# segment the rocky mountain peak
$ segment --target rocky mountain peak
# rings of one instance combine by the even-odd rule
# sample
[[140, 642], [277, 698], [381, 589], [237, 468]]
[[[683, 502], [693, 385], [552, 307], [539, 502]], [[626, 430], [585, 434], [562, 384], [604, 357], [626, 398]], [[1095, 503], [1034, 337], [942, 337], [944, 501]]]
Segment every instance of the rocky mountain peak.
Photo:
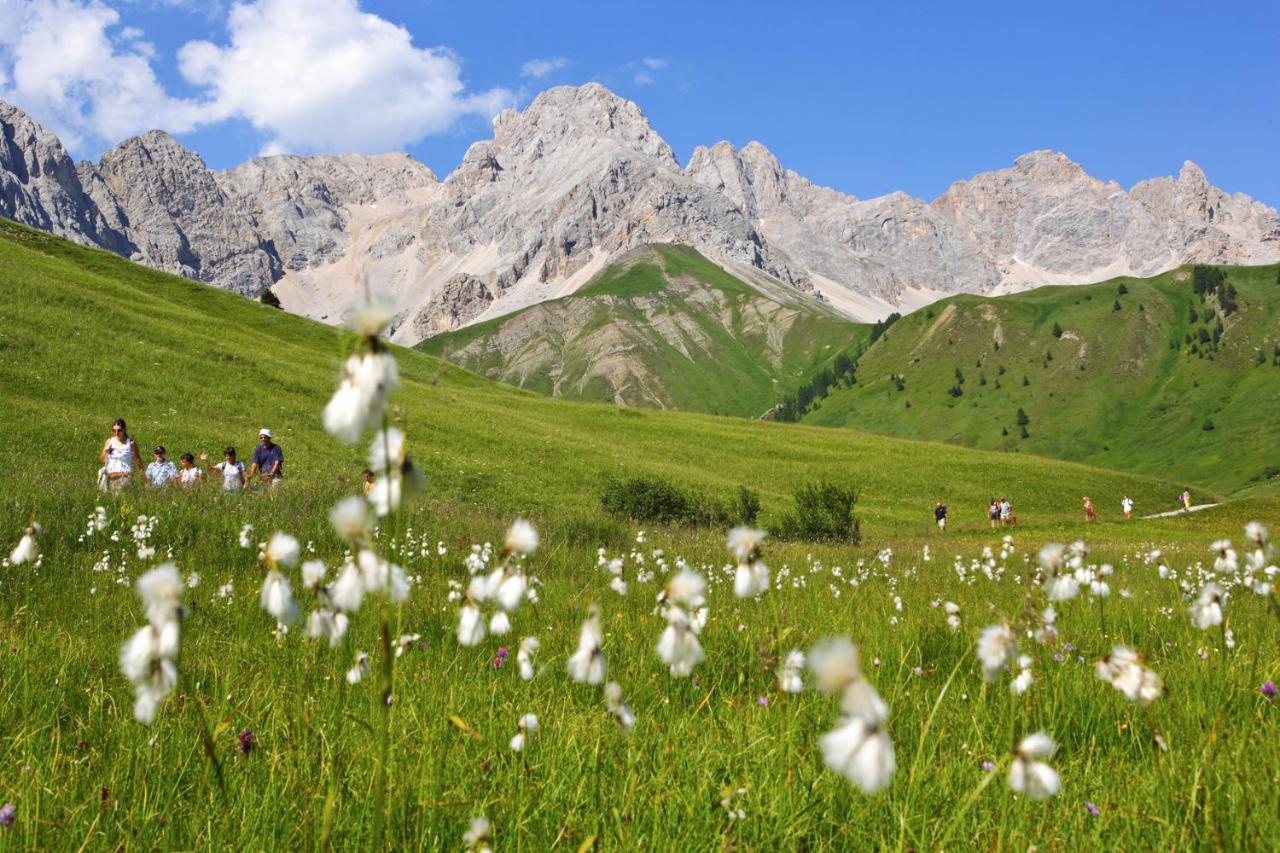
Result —
[[657, 159], [666, 167], [679, 168], [672, 149], [653, 129], [637, 104], [617, 95], [598, 83], [589, 83], [580, 87], [566, 86], [553, 87], [539, 94], [523, 111], [505, 110], [494, 121], [494, 145], [518, 156], [533, 145], [542, 150], [566, 144], [583, 145], [595, 140], [607, 140]]

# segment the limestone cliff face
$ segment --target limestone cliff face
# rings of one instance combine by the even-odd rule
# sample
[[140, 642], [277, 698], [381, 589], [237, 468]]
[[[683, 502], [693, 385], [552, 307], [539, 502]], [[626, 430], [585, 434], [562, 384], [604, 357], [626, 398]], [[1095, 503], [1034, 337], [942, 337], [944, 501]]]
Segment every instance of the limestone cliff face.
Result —
[[844, 315], [867, 321], [914, 308], [955, 292], [1008, 292], [1050, 283], [1084, 282], [1119, 274], [1149, 275], [1186, 262], [1259, 264], [1280, 261], [1280, 216], [1265, 204], [1214, 188], [1196, 165], [1187, 162], [1178, 176], [1143, 181], [1129, 190], [1094, 178], [1062, 154], [1039, 150], [1020, 157], [1011, 167], [957, 182], [932, 203], [900, 193], [862, 200], [813, 183], [784, 166], [760, 143], [697, 148], [684, 168], [638, 107], [597, 84], [547, 89], [522, 111], [507, 110], [494, 119], [493, 138], [475, 143], [444, 182], [406, 154], [262, 157], [216, 174], [197, 155], [158, 130], [123, 141], [95, 163], [73, 164], [57, 138], [17, 108], [0, 102], [0, 214], [162, 269], [254, 296], [271, 286], [288, 310], [336, 323], [365, 286], [390, 294], [399, 312], [394, 336], [405, 343], [570, 293], [626, 251], [652, 243], [683, 243], [749, 277], [761, 276], [824, 299]]

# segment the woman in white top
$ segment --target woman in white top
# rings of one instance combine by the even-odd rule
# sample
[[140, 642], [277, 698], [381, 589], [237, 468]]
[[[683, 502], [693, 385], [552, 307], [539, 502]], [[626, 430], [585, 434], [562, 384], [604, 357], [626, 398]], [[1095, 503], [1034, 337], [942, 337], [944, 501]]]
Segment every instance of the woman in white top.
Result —
[[112, 425], [112, 436], [106, 440], [100, 454], [100, 460], [104, 465], [99, 477], [104, 477], [107, 488], [113, 492], [119, 492], [128, 482], [133, 472], [135, 462], [138, 467], [143, 466], [140, 451], [135, 441], [128, 436], [126, 422], [122, 419], [117, 419]]
[[[228, 446], [224, 451], [224, 462], [209, 467], [210, 474], [220, 474], [223, 479], [223, 492], [237, 492], [243, 489], [246, 480], [244, 463], [237, 461], [237, 453], [234, 447]], [[207, 454], [201, 453], [199, 457], [202, 462], [208, 462]]]

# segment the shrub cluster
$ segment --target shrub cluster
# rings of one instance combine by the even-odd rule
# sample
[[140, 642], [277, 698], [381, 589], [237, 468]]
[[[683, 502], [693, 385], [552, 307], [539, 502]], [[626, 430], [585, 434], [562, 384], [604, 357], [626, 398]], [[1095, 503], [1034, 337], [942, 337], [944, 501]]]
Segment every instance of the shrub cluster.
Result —
[[687, 488], [657, 476], [641, 476], [622, 479], [614, 478], [607, 480], [601, 495], [601, 505], [609, 515], [643, 523], [700, 526], [723, 526], [755, 523], [760, 510], [759, 494], [741, 485], [731, 497], [720, 498], [696, 489]]
[[779, 538], [796, 540], [837, 542], [851, 544], [859, 544], [861, 540], [859, 520], [854, 516], [854, 507], [858, 498], [857, 488], [840, 485], [823, 480], [817, 483], [805, 483], [797, 487], [793, 493], [795, 508], [782, 517], [774, 532]]

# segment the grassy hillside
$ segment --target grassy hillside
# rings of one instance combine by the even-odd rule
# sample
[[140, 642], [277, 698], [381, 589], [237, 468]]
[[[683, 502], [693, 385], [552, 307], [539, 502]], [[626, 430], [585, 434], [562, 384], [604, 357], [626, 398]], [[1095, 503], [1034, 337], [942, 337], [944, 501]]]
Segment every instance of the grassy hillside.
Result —
[[[33, 499], [58, 504], [57, 497], [31, 485], [89, 493], [97, 455], [112, 419], [123, 416], [144, 448], [162, 442], [175, 455], [184, 449], [215, 451], [231, 442], [247, 453], [260, 426], [272, 427], [286, 451], [289, 476], [339, 494], [363, 466], [360, 449], [340, 446], [320, 430], [319, 413], [337, 377], [345, 333], [194, 282], [178, 279], [5, 222], [0, 228], [0, 430], [0, 504], [9, 523], [30, 513]], [[436, 501], [464, 501], [476, 511], [526, 512], [550, 519], [596, 515], [600, 482], [610, 474], [655, 473], [685, 484], [728, 490], [741, 483], [761, 491], [766, 518], [788, 507], [790, 490], [801, 480], [827, 478], [859, 485], [868, 538], [924, 527], [936, 497], [951, 503], [958, 523], [980, 523], [983, 504], [991, 492], [1009, 492], [1026, 520], [1045, 523], [1074, 520], [1080, 493], [1106, 498], [1130, 489], [1145, 507], [1169, 505], [1173, 486], [1165, 481], [1063, 463], [818, 428], [565, 402], [503, 386], [408, 349], [399, 352], [402, 381], [397, 418], [405, 424]]]
[[[0, 849], [458, 849], [473, 816], [492, 820], [496, 849], [887, 849], [1266, 848], [1277, 835], [1280, 716], [1258, 685], [1279, 678], [1276, 624], [1264, 599], [1235, 584], [1221, 630], [1203, 631], [1188, 618], [1186, 592], [1207, 580], [1207, 542], [1240, 535], [1247, 519], [1275, 519], [1280, 500], [1254, 497], [1183, 518], [1083, 525], [1076, 501], [1131, 492], [1145, 508], [1166, 502], [1171, 482], [1062, 462], [811, 427], [552, 400], [477, 377], [417, 351], [397, 350], [402, 380], [391, 409], [430, 480], [428, 497], [385, 520], [368, 546], [403, 566], [413, 585], [398, 605], [371, 591], [350, 614], [350, 630], [336, 646], [308, 638], [304, 622], [284, 632], [259, 604], [265, 574], [254, 545], [283, 530], [335, 575], [350, 551], [327, 520], [333, 502], [356, 491], [361, 451], [336, 444], [319, 426], [347, 341], [343, 332], [0, 221], [0, 641], [9, 665], [0, 668]], [[795, 483], [824, 476], [862, 486], [865, 544], [857, 548], [764, 540], [774, 586], [757, 599], [736, 599], [722, 530], [651, 529], [642, 543], [635, 527], [605, 518], [596, 504], [599, 478], [612, 472], [656, 474], [718, 490], [744, 483], [762, 490], [767, 525]], [[124, 415], [144, 448], [161, 441], [173, 451], [251, 444], [259, 426], [273, 427], [286, 451], [286, 484], [273, 496], [133, 492], [105, 500], [91, 482], [109, 420]], [[886, 789], [868, 796], [825, 765], [819, 738], [839, 724], [841, 699], [813, 690], [782, 692], [776, 673], [783, 657], [839, 634], [859, 643], [867, 681], [883, 697], [898, 768]], [[462, 646], [450, 583], [467, 584], [472, 542], [497, 541], [517, 511], [537, 525], [542, 543], [524, 563], [540, 594], [511, 613], [512, 632]], [[149, 725], [134, 719], [134, 695], [119, 666], [120, 645], [146, 622], [134, 581], [165, 559], [176, 564], [185, 607], [175, 684]], [[674, 678], [655, 650], [665, 623], [653, 604], [673, 568], [686, 563], [706, 577], [709, 613], [693, 678]], [[1041, 544], [1087, 536], [1114, 594], [1054, 602], [1055, 631], [1032, 631], [1048, 601], [1030, 573]], [[629, 735], [614, 722], [598, 686], [571, 682], [565, 666], [590, 604], [602, 608], [602, 655], [636, 717]], [[1054, 738], [1062, 793], [1042, 803], [1008, 790], [1012, 745], [1042, 727]], [[1097, 677], [1092, 662], [1121, 642], [1137, 647], [1169, 688], [1150, 708], [1138, 708]], [[986, 684], [974, 652], [980, 630], [1009, 619], [1036, 674], [1029, 693], [1011, 693], [1012, 671]], [[1008, 493], [1025, 522], [1006, 545], [980, 519], [989, 492]], [[5, 558], [33, 513], [44, 524], [38, 561], [9, 566]], [[529, 681], [504, 654], [532, 634], [542, 643]], [[929, 505], [940, 495], [952, 504], [955, 526], [944, 539], [929, 525]], [[519, 753], [509, 746], [519, 718], [535, 712], [541, 724]], [[284, 566], [301, 610], [325, 604]], [[597, 547], [620, 562], [625, 595], [597, 563]], [[1156, 546], [1174, 571], [1164, 578], [1143, 556]], [[84, 519], [104, 503], [101, 527]]]
[[425, 341], [419, 348], [489, 377], [558, 397], [721, 414], [759, 416], [777, 401], [779, 391], [867, 338], [867, 327], [847, 321], [809, 296], [771, 282], [749, 283], [730, 274], [689, 247], [663, 245], [638, 248], [610, 266], [575, 294]]
[[[1124, 278], [1089, 286], [1048, 287], [994, 299], [965, 296], [949, 299], [903, 318], [868, 349], [858, 364], [856, 386], [836, 388], [804, 417], [805, 423], [858, 429], [1004, 451], [1026, 452], [1163, 476], [1228, 492], [1274, 493], [1280, 485], [1280, 317], [1278, 267], [1224, 268], [1226, 284], [1214, 293], [1197, 293], [1192, 269], [1184, 268], [1147, 280]], [[1025, 437], [1018, 412], [1025, 412]]]

